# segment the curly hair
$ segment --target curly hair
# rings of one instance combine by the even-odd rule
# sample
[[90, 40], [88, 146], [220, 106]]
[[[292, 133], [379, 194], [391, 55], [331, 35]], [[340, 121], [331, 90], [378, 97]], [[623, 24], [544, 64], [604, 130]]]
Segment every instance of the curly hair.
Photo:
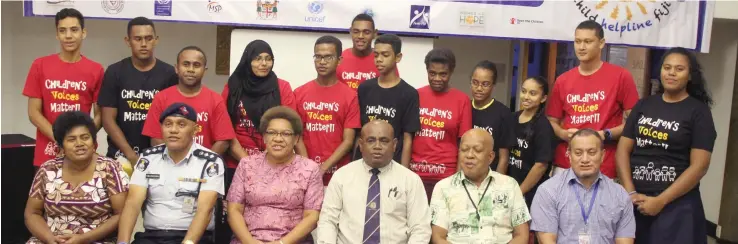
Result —
[[83, 126], [87, 128], [92, 136], [93, 143], [97, 144], [96, 134], [97, 130], [93, 120], [90, 115], [80, 111], [69, 111], [65, 112], [58, 116], [53, 125], [53, 135], [56, 142], [60, 147], [63, 143], [65, 136], [73, 129], [80, 126]]

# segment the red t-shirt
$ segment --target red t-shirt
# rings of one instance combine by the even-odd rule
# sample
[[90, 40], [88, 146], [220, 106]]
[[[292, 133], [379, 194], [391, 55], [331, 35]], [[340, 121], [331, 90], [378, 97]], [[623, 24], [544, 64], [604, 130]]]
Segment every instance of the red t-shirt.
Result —
[[[379, 76], [379, 72], [374, 62], [374, 54], [373, 52], [364, 57], [358, 57], [353, 54], [351, 47], [342, 51], [342, 59], [337, 69], [337, 74], [338, 80], [346, 84], [355, 91], [356, 91], [361, 83], [366, 80], [375, 78]], [[398, 75], [399, 77], [399, 70], [396, 70]]]
[[[97, 102], [104, 72], [102, 65], [83, 56], [78, 62], [68, 63], [61, 60], [56, 53], [35, 59], [30, 68], [22, 94], [30, 98], [38, 98], [42, 100], [42, 111], [45, 118], [53, 125], [57, 117], [64, 112], [71, 111], [81, 111], [87, 113], [91, 112], [92, 104]], [[38, 166], [55, 157], [58, 150], [56, 143], [52, 139], [45, 136], [37, 128], [33, 165]]]
[[[239, 120], [239, 124], [235, 127], [235, 131], [236, 137], [240, 144], [246, 151], [250, 155], [262, 152], [265, 147], [262, 136], [254, 126], [254, 124], [247, 114], [242, 102], [239, 102], [239, 108], [241, 115]], [[281, 105], [289, 107], [296, 111], [294, 94], [290, 85], [288, 82], [278, 78], [278, 83], [280, 95]], [[225, 158], [227, 167], [232, 168], [237, 168], [239, 162], [230, 155], [228, 153]], [[229, 90], [227, 82], [221, 94], [223, 100], [227, 102]]]
[[213, 144], [217, 141], [227, 141], [236, 137], [227, 112], [225, 103], [221, 97], [215, 92], [202, 85], [199, 95], [192, 97], [186, 97], [182, 95], [176, 85], [163, 90], [156, 94], [147, 115], [142, 134], [154, 138], [162, 139], [162, 133], [161, 126], [159, 119], [162, 112], [172, 104], [179, 102], [187, 104], [193, 107], [197, 113], [197, 118], [198, 130], [194, 138], [195, 142], [211, 150]]
[[[344, 129], [353, 129], [361, 127], [357, 92], [349, 87], [345, 84], [340, 82], [329, 87], [323, 87], [313, 80], [301, 86], [295, 90], [295, 97], [297, 105], [297, 111], [300, 115], [304, 125], [303, 138], [309, 158], [320, 164], [330, 157], [342, 142], [343, 138]], [[335, 171], [349, 162], [349, 154], [346, 154], [337, 164], [326, 172], [323, 177], [324, 185], [327, 185]]]
[[424, 180], [438, 181], [455, 173], [457, 169], [458, 140], [464, 133], [472, 128], [472, 113], [470, 100], [466, 94], [451, 87], [448, 92], [438, 93], [433, 91], [429, 85], [418, 89], [420, 104], [420, 119], [421, 129], [415, 133], [412, 145], [412, 158], [411, 169], [415, 172]]
[[[639, 98], [632, 75], [624, 68], [604, 62], [598, 71], [588, 76], [580, 75], [578, 67], [568, 71], [557, 78], [548, 100], [546, 115], [563, 120], [562, 128], [566, 129], [573, 128], [581, 129], [586, 128], [601, 130], [612, 128], [623, 124], [623, 114], [625, 110], [630, 110], [635, 105]], [[617, 144], [608, 141], [605, 145], [605, 157], [601, 169], [602, 173], [612, 178], [616, 177], [614, 158]], [[562, 141], [555, 150], [554, 161], [555, 165], [562, 168], [570, 168], [570, 163], [568, 157], [568, 143]]]

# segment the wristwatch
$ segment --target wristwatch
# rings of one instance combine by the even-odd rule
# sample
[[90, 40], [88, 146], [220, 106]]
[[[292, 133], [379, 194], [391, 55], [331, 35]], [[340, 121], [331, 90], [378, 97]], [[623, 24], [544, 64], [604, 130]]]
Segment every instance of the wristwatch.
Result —
[[612, 139], [611, 129], [610, 131], [610, 129], [606, 129], [604, 130], [604, 134], [605, 138], [604, 139], [608, 141]]

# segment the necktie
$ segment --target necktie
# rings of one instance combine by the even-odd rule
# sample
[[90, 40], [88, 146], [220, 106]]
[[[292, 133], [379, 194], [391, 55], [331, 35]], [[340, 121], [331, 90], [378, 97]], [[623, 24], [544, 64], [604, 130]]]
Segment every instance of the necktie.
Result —
[[380, 223], [380, 183], [378, 178], [379, 170], [374, 167], [371, 171], [372, 175], [370, 180], [370, 184], [368, 190], [366, 207], [364, 231], [363, 234], [363, 243], [372, 244], [380, 244], [380, 229], [379, 231]]

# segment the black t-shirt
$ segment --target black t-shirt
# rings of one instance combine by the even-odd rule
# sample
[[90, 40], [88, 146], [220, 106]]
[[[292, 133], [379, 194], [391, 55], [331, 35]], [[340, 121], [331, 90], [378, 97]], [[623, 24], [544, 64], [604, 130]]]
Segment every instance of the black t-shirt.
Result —
[[[106, 69], [99, 96], [98, 102], [101, 107], [107, 107], [118, 108], [116, 122], [124, 134], [129, 145], [137, 152], [151, 146], [149, 137], [142, 135], [143, 125], [155, 94], [164, 89], [177, 84], [178, 79], [173, 66], [157, 59], [155, 65], [151, 70], [143, 72], [135, 68], [130, 57], [129, 57], [111, 65]], [[107, 137], [109, 148], [106, 156], [114, 158], [123, 155], [115, 145], [110, 136]]]
[[690, 164], [691, 149], [700, 149], [712, 151], [716, 137], [716, 133], [710, 107], [691, 96], [677, 103], [668, 103], [664, 101], [660, 93], [640, 100], [632, 110], [624, 129], [622, 136], [635, 140], [635, 144], [631, 157], [632, 178], [637, 191], [645, 193], [658, 193], [669, 187], [686, 169]]
[[[363, 125], [374, 119], [381, 119], [389, 122], [393, 126], [394, 132], [394, 136], [398, 139], [398, 143], [395, 153], [394, 160], [400, 163], [402, 154], [404, 133], [415, 134], [420, 128], [419, 101], [419, 96], [417, 90], [403, 80], [396, 86], [389, 88], [384, 88], [379, 86], [377, 78], [364, 81], [358, 88], [358, 94], [361, 116], [361, 124]], [[361, 155], [357, 153], [354, 155]]]
[[[512, 113], [508, 107], [496, 100], [488, 107], [481, 109], [472, 108], [472, 119], [474, 128], [481, 128], [489, 132], [492, 136], [494, 140], [494, 150], [496, 154], [499, 154], [499, 149], [504, 148], [511, 149], [515, 144], [515, 121]], [[499, 160], [499, 155], [494, 158], [491, 167], [495, 171]]]
[[[509, 164], [508, 169], [508, 175], [514, 178], [521, 185], [532, 168], [538, 162], [547, 164], [547, 168], [550, 168], [550, 163], [553, 159], [553, 152], [557, 142], [555, 139], [552, 127], [545, 114], [543, 112], [526, 123], [516, 123], [515, 129], [516, 143], [510, 150]], [[530, 206], [528, 199], [532, 200], [538, 186], [543, 182], [548, 179], [548, 173], [544, 175], [534, 188], [525, 195], [526, 201]], [[526, 138], [525, 131], [529, 125], [534, 133], [530, 138]], [[522, 111], [518, 111], [513, 115], [517, 122]]]

